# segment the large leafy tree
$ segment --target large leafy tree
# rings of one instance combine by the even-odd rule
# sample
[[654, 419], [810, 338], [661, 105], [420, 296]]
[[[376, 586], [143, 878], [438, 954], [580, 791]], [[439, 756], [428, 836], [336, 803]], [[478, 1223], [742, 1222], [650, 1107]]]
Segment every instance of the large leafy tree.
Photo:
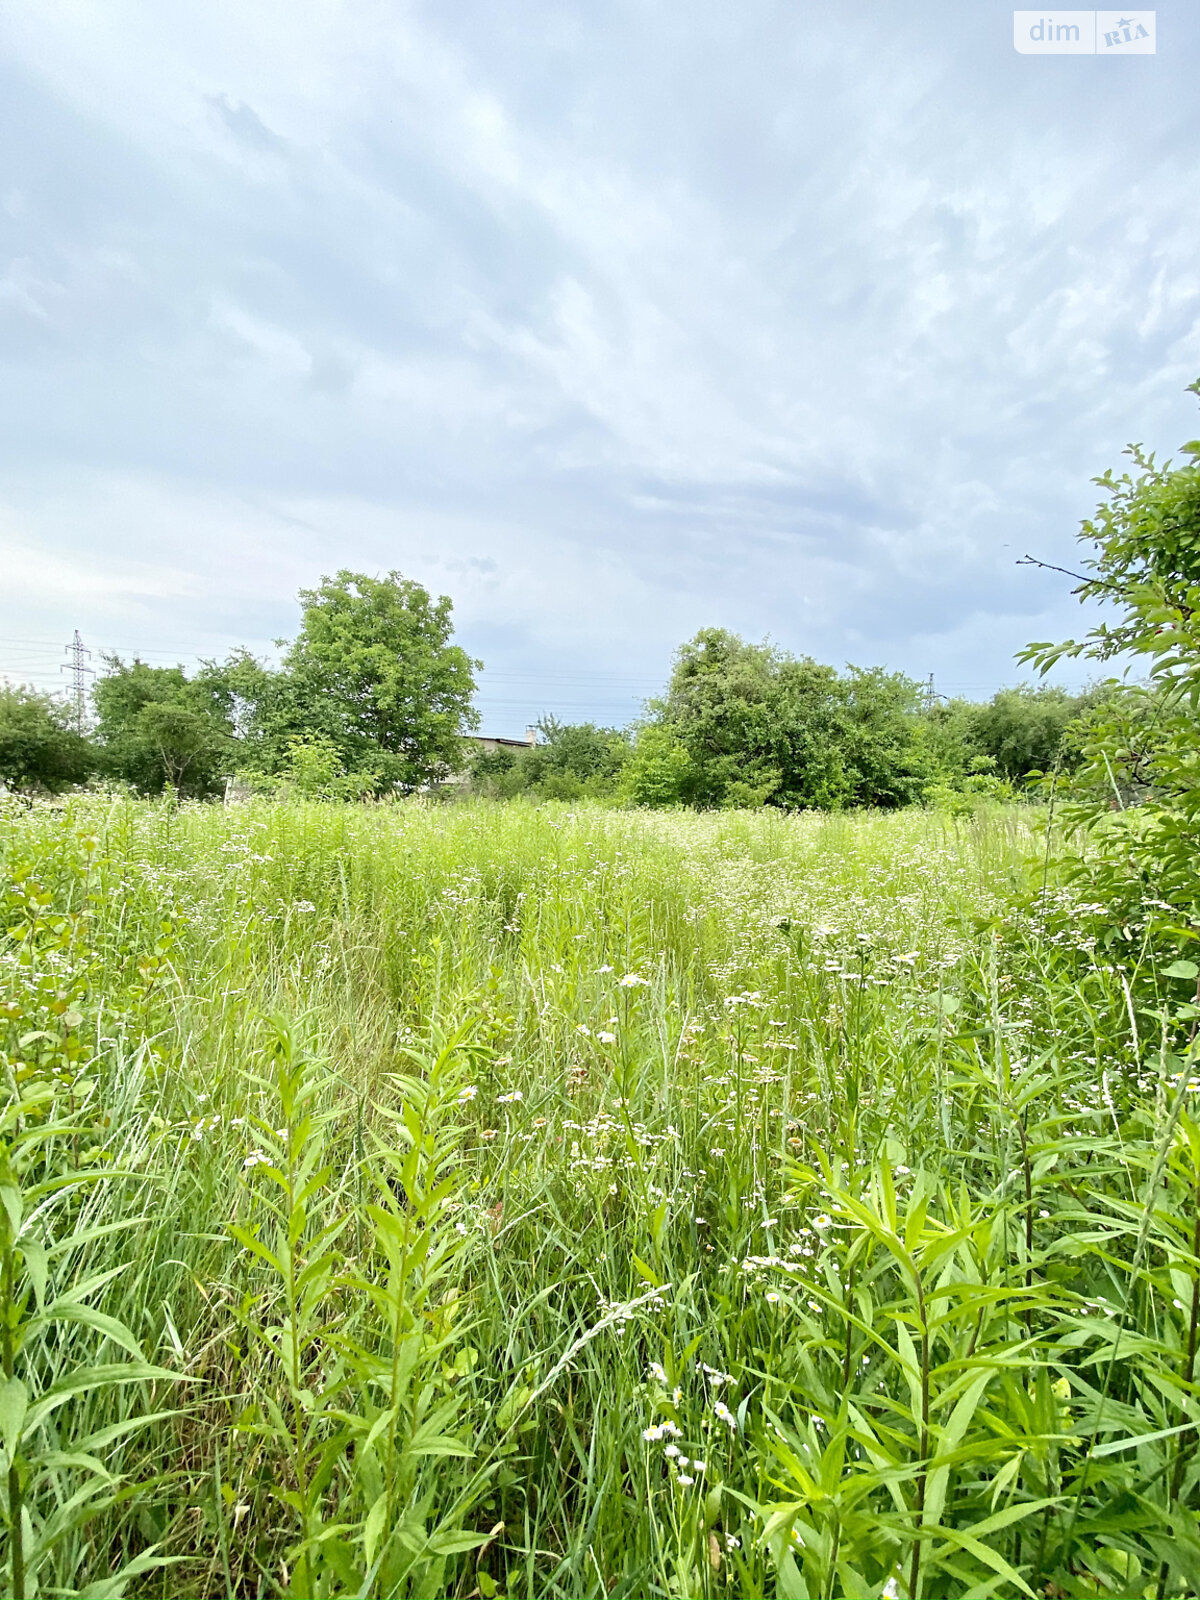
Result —
[[699, 806], [774, 804], [792, 807], [836, 808], [847, 805], [897, 806], [919, 797], [926, 779], [916, 727], [916, 687], [900, 675], [850, 668], [845, 676], [808, 658], [796, 658], [770, 645], [751, 645], [723, 629], [704, 629], [678, 651], [667, 694], [652, 710], [688, 759], [677, 767], [682, 799]]
[[55, 792], [86, 779], [95, 766], [95, 754], [89, 742], [71, 726], [70, 711], [60, 700], [29, 688], [0, 685], [0, 782], [13, 789]]
[[461, 762], [461, 734], [479, 721], [471, 705], [477, 662], [452, 642], [451, 601], [444, 595], [435, 602], [421, 585], [392, 572], [384, 579], [344, 570], [299, 595], [304, 609], [300, 634], [285, 653], [280, 673], [272, 674], [241, 659], [240, 669], [247, 698], [257, 697], [250, 727], [268, 771], [278, 768], [297, 739], [321, 738], [336, 752], [346, 773], [373, 772], [377, 790], [412, 791], [454, 769]]
[[219, 793], [223, 776], [235, 761], [235, 746], [230, 694], [218, 673], [210, 669], [189, 680], [181, 667], [153, 667], [137, 658], [129, 663], [110, 655], [93, 691], [97, 733], [104, 768], [147, 794], [169, 787], [184, 795], [202, 798]]
[[1130, 895], [1149, 924], [1162, 923], [1200, 939], [1200, 868], [1196, 842], [1200, 814], [1200, 439], [1182, 446], [1183, 464], [1160, 463], [1139, 444], [1128, 449], [1134, 469], [1117, 476], [1111, 470], [1097, 481], [1108, 497], [1081, 529], [1084, 573], [1075, 591], [1082, 601], [1103, 602], [1107, 614], [1082, 639], [1030, 645], [1024, 655], [1044, 672], [1065, 656], [1129, 663], [1144, 673], [1142, 682], [1110, 684], [1093, 711], [1082, 742], [1083, 759], [1073, 788], [1072, 817], [1092, 835], [1089, 871], [1098, 872], [1114, 899]]
[[706, 628], [679, 648], [664, 699], [651, 708], [688, 755], [686, 788], [682, 798], [698, 806], [761, 804], [781, 789], [787, 732], [780, 715], [784, 698], [798, 699], [801, 686], [793, 679], [784, 690], [779, 682], [783, 655], [769, 645], [753, 646], [725, 629]]

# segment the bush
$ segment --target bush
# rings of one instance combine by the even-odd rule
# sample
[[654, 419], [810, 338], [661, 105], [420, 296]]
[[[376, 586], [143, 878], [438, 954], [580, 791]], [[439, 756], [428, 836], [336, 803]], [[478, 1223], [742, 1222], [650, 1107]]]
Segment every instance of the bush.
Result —
[[0, 687], [0, 781], [13, 789], [56, 793], [70, 785], [84, 782], [95, 767], [95, 754], [90, 744], [70, 724], [70, 711], [61, 701], [26, 687]]

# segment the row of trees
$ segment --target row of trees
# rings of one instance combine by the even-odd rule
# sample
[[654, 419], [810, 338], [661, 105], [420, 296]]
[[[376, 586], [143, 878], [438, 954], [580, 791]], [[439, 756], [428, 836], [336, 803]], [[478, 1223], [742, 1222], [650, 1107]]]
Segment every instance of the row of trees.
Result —
[[1076, 644], [1031, 646], [1024, 656], [1044, 672], [1064, 655], [1147, 660], [1149, 680], [1136, 686], [1110, 679], [1081, 695], [1046, 686], [1002, 690], [984, 705], [958, 700], [930, 703], [914, 680], [880, 669], [834, 668], [709, 628], [678, 649], [668, 687], [631, 730], [544, 721], [539, 746], [468, 755], [476, 662], [451, 640], [451, 602], [394, 573], [380, 580], [346, 571], [301, 594], [302, 628], [274, 669], [242, 651], [193, 673], [110, 657], [94, 691], [95, 725], [88, 738], [72, 727], [63, 703], [24, 689], [0, 689], [0, 779], [17, 788], [54, 791], [97, 774], [123, 780], [141, 791], [213, 796], [231, 772], [260, 787], [290, 785], [310, 793], [343, 798], [411, 792], [468, 769], [473, 790], [498, 797], [615, 798], [637, 804], [733, 807], [770, 804], [787, 808], [896, 807], [935, 797], [1014, 792], [1050, 770], [1078, 774], [1075, 788], [1103, 810], [1158, 798], [1166, 788], [1184, 795], [1161, 839], [1191, 859], [1191, 828], [1200, 811], [1198, 779], [1200, 675], [1191, 632], [1200, 607], [1199, 443], [1191, 443], [1188, 466], [1175, 470], [1134, 449], [1138, 474], [1099, 479], [1109, 498], [1080, 535], [1096, 552], [1077, 593], [1118, 607], [1118, 617]]
[[679, 650], [666, 694], [648, 706], [646, 720], [628, 731], [542, 721], [539, 746], [482, 753], [470, 763], [474, 788], [495, 797], [616, 798], [638, 804], [736, 807], [769, 804], [792, 808], [896, 807], [936, 797], [977, 793], [1010, 794], [1028, 785], [1035, 774], [1078, 763], [1087, 724], [1110, 690], [1073, 695], [1052, 686], [1003, 689], [984, 705], [957, 699], [930, 704], [922, 686], [900, 674], [851, 667], [843, 674], [809, 659], [797, 659], [769, 645], [751, 645], [727, 631], [706, 629]]
[[435, 602], [421, 586], [394, 573], [381, 580], [343, 570], [313, 590], [301, 591], [302, 626], [275, 669], [240, 650], [221, 663], [209, 661], [190, 677], [181, 669], [109, 657], [93, 691], [94, 725], [88, 738], [78, 734], [63, 703], [24, 689], [0, 689], [0, 779], [17, 788], [55, 790], [95, 775], [122, 780], [143, 793], [174, 791], [200, 799], [221, 793], [226, 775], [237, 773], [254, 786], [285, 782], [340, 798], [418, 789], [462, 765], [462, 732], [476, 725], [474, 671], [480, 664], [451, 642], [451, 603], [445, 596]]
[[1073, 762], [1095, 697], [1046, 688], [1005, 690], [984, 706], [958, 700], [930, 705], [912, 679], [880, 669], [836, 669], [709, 628], [679, 649], [667, 689], [632, 730], [544, 721], [538, 746], [464, 757], [463, 734], [478, 721], [471, 705], [477, 663], [451, 641], [451, 603], [394, 573], [380, 580], [344, 571], [301, 595], [301, 631], [272, 669], [243, 650], [194, 672], [109, 657], [93, 692], [94, 728], [87, 738], [72, 727], [63, 703], [24, 689], [0, 690], [0, 776], [12, 787], [53, 791], [95, 775], [122, 780], [141, 792], [213, 797], [232, 773], [258, 788], [286, 785], [334, 799], [413, 791], [459, 772], [466, 761], [474, 791], [497, 797], [615, 798], [647, 806], [901, 807], [943, 791], [1006, 790], [1056, 762]]

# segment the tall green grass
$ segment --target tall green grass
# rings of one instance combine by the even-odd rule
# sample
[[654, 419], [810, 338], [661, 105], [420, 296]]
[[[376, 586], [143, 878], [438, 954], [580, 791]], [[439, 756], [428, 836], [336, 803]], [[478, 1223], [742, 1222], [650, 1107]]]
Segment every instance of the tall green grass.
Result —
[[94, 799], [4, 812], [0, 1035], [8, 1103], [0, 1123], [3, 1559], [11, 1592], [192, 1595], [1186, 1595], [1200, 1590], [1195, 1437], [1200, 1171], [1186, 980], [1164, 974], [1150, 991], [1096, 941], [1104, 915], [1054, 888], [1045, 845], [1017, 809], [975, 817], [636, 814], [548, 807], [251, 805], [231, 810]]

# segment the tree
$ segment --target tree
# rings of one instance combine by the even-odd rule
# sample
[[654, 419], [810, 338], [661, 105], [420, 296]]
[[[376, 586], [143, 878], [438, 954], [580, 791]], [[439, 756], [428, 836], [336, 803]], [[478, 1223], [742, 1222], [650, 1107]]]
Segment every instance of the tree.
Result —
[[1088, 704], [1088, 695], [1073, 695], [1059, 687], [1023, 685], [998, 691], [987, 705], [976, 709], [970, 738], [980, 754], [991, 758], [996, 773], [1012, 782], [1022, 782], [1033, 772], [1048, 772], [1064, 757], [1070, 758], [1068, 732]]
[[451, 642], [451, 601], [443, 595], [435, 604], [422, 586], [392, 571], [384, 580], [344, 570], [299, 595], [304, 608], [300, 633], [287, 651], [278, 675], [259, 667], [256, 681], [244, 657], [241, 662], [242, 682], [258, 699], [250, 719], [250, 741], [257, 744], [268, 770], [280, 770], [295, 739], [324, 739], [335, 752], [346, 774], [374, 772], [377, 790], [413, 791], [455, 769], [460, 759], [462, 731], [478, 724], [470, 702], [475, 688], [473, 670], [481, 665]]
[[863, 669], [850, 666], [839, 685], [844, 713], [840, 741], [849, 797], [852, 804], [886, 808], [908, 805], [921, 798], [929, 778], [918, 735], [919, 688], [909, 677], [880, 668]]
[[779, 788], [783, 776], [777, 761], [781, 728], [778, 714], [780, 653], [768, 646], [752, 646], [725, 629], [707, 628], [679, 648], [665, 697], [650, 708], [688, 755], [686, 801], [699, 806], [717, 806], [728, 803], [761, 804]]
[[84, 782], [95, 766], [95, 754], [90, 744], [70, 724], [70, 710], [59, 700], [26, 687], [0, 686], [0, 782], [14, 789], [56, 792], [72, 784]]
[[768, 644], [753, 646], [723, 629], [704, 629], [678, 650], [667, 694], [651, 710], [688, 756], [685, 800], [699, 806], [774, 805], [833, 809], [846, 805], [898, 806], [920, 797], [927, 779], [917, 727], [915, 685], [901, 675], [850, 667], [845, 677], [810, 658], [796, 658]]
[[[979, 759], [982, 754], [975, 736], [981, 706], [962, 698], [939, 699], [923, 708], [917, 724], [917, 733], [922, 763], [933, 783], [948, 791], [960, 788], [967, 777], [980, 768]], [[984, 771], [988, 761], [984, 756]]]
[[1089, 549], [1075, 594], [1083, 601], [1098, 601], [1110, 608], [1109, 616], [1080, 640], [1031, 644], [1022, 655], [1044, 672], [1064, 657], [1087, 657], [1101, 662], [1131, 660], [1146, 667], [1144, 685], [1109, 682], [1085, 723], [1080, 763], [1069, 816], [1092, 835], [1089, 870], [1112, 902], [1130, 901], [1147, 924], [1200, 940], [1200, 874], [1195, 832], [1200, 814], [1200, 439], [1182, 446], [1187, 465], [1160, 464], [1138, 444], [1127, 449], [1136, 470], [1115, 477], [1111, 470], [1096, 481], [1108, 496], [1078, 535]]
[[92, 693], [103, 767], [145, 793], [156, 793], [168, 786], [187, 796], [203, 798], [220, 792], [221, 779], [234, 762], [236, 747], [231, 720], [228, 691], [211, 668], [189, 681], [181, 666], [155, 668], [136, 658], [130, 664], [110, 655]]

